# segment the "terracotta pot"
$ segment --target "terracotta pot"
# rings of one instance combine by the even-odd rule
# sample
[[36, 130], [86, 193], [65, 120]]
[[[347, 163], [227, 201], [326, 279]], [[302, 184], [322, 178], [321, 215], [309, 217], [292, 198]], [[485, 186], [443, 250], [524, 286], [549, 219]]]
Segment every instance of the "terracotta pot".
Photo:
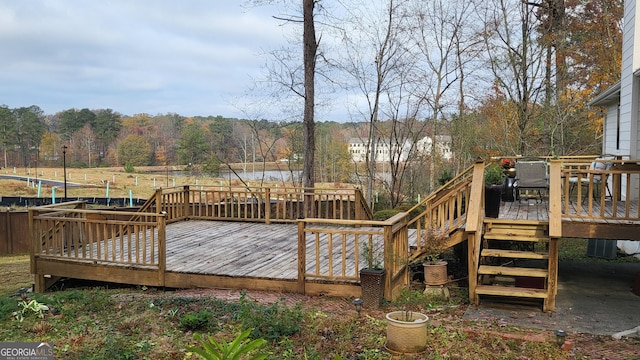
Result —
[[424, 268], [424, 272], [425, 284], [429, 286], [437, 286], [446, 284], [448, 282], [447, 265], [448, 263], [445, 261], [440, 261], [433, 263], [427, 262], [423, 263]]

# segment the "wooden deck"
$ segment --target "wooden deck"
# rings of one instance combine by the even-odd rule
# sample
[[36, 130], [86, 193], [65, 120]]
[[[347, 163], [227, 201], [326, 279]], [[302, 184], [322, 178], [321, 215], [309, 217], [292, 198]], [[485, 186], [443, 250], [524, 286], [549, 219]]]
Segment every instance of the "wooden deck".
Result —
[[[501, 232], [511, 238], [516, 229], [523, 234], [543, 232], [550, 244], [547, 294], [548, 308], [553, 310], [557, 276], [557, 242], [564, 237], [640, 240], [638, 202], [627, 202], [614, 199], [631, 199], [640, 169], [630, 175], [626, 169], [613, 173], [614, 185], [609, 199], [579, 190], [573, 194], [563, 190], [573, 170], [557, 162], [551, 161], [549, 192], [541, 201], [530, 199], [501, 203], [498, 220], [484, 219], [484, 162], [478, 161], [414, 207], [385, 221], [374, 221], [358, 189], [349, 196], [337, 191], [307, 194], [298, 189], [285, 194], [269, 189], [193, 189], [189, 188], [160, 190], [136, 213], [89, 210], [82, 204], [72, 202], [53, 206], [30, 209], [30, 232], [32, 236], [31, 272], [36, 275], [36, 291], [43, 291], [58, 278], [69, 277], [174, 288], [205, 287], [257, 289], [361, 297], [359, 270], [367, 266], [362, 246], [374, 246], [381, 253], [387, 275], [384, 287], [385, 298], [393, 300], [410, 281], [408, 264], [423, 257], [434, 239], [444, 238], [448, 247], [467, 240], [468, 252], [470, 300], [477, 301], [478, 272], [480, 256], [495, 256], [481, 254], [483, 237], [498, 238]], [[309, 203], [317, 216], [298, 218], [303, 195], [313, 197]]]
[[[639, 213], [638, 201], [631, 201], [627, 202], [621, 201], [617, 202], [614, 210], [614, 203], [610, 201], [606, 201], [603, 209], [599, 203], [592, 203], [590, 209], [588, 203], [578, 203], [572, 200], [568, 207], [568, 215], [563, 215], [563, 222], [615, 224], [621, 224], [638, 223], [635, 221], [625, 219], [627, 213], [637, 217]], [[549, 203], [546, 198], [541, 202], [533, 199], [501, 203], [499, 218], [505, 219], [522, 220], [531, 220], [545, 222], [549, 220]], [[602, 218], [589, 218], [588, 214], [600, 214], [602, 213], [607, 216]], [[563, 209], [565, 205], [563, 202]]]
[[[190, 220], [167, 225], [167, 271], [177, 273], [213, 274], [223, 276], [271, 279], [296, 280], [298, 276], [298, 251], [297, 247], [298, 227], [294, 224], [271, 224]], [[348, 241], [344, 244], [347, 248], [345, 274], [356, 274], [354, 242]], [[315, 255], [315, 238], [307, 234], [307, 272], [316, 268]], [[322, 255], [320, 267], [329, 268], [329, 260], [328, 248]], [[333, 261], [333, 273], [342, 273], [342, 263]], [[335, 241], [333, 247], [342, 247], [342, 242]], [[373, 240], [380, 243], [383, 237], [379, 236]], [[359, 268], [367, 266], [361, 259]]]
[[539, 202], [531, 199], [529, 200], [525, 200], [509, 202], [501, 202], [499, 216], [500, 219], [528, 220], [547, 222], [549, 214], [547, 201]]

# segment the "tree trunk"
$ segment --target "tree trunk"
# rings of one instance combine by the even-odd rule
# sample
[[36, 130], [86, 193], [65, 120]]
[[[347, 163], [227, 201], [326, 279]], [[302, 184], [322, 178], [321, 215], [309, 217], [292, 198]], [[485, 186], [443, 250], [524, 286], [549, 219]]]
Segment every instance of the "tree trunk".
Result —
[[305, 95], [304, 99], [303, 130], [304, 143], [303, 176], [303, 186], [305, 189], [304, 213], [306, 217], [313, 217], [313, 188], [315, 184], [314, 173], [315, 137], [314, 104], [315, 100], [315, 71], [317, 47], [313, 13], [315, 0], [303, 0], [303, 38], [304, 86]]

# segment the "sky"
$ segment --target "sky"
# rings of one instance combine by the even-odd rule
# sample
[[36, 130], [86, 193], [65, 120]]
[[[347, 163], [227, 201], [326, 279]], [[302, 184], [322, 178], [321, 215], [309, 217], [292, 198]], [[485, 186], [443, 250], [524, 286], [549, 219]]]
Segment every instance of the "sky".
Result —
[[185, 116], [206, 116], [245, 117], [237, 104], [243, 103], [242, 96], [261, 75], [267, 51], [286, 45], [285, 26], [272, 16], [279, 15], [273, 7], [247, 8], [242, 0], [106, 0], [96, 1], [74, 0], [0, 0], [0, 104], [12, 108], [37, 105], [48, 115], [71, 108], [112, 109], [124, 115], [176, 113]]

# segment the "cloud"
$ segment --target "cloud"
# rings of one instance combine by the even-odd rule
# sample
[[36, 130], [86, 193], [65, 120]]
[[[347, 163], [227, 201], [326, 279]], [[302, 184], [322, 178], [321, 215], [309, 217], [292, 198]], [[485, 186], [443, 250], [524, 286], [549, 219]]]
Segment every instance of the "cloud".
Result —
[[153, 1], [147, 0], [127, 1], [36, 0], [30, 1], [7, 1], [0, 3], [0, 43], [4, 49], [0, 61], [0, 103], [13, 107], [39, 105], [47, 114], [71, 108], [110, 108], [126, 114], [145, 112], [153, 114], [171, 111], [186, 115], [216, 115], [237, 116], [230, 104], [232, 98], [240, 94], [251, 85], [250, 78], [258, 76], [264, 60], [260, 55], [265, 49], [278, 47], [285, 43], [283, 31], [292, 31], [296, 29], [283, 29], [272, 16], [274, 9], [258, 8], [247, 11], [232, 1]]

